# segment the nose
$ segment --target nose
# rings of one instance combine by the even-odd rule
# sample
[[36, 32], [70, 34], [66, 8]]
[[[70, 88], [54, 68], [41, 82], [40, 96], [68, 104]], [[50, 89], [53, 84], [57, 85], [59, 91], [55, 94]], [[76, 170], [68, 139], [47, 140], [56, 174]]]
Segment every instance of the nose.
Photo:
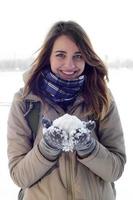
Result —
[[75, 69], [75, 64], [72, 58], [68, 58], [66, 61], [65, 66], [68, 71], [73, 71], [71, 70]]

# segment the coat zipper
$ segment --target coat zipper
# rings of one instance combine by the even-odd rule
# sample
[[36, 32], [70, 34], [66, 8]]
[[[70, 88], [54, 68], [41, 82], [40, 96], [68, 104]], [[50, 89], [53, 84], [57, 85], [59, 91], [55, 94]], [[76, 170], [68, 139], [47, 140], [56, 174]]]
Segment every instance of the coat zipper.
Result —
[[66, 174], [67, 188], [67, 200], [75, 200], [74, 195], [73, 183], [72, 170], [72, 159], [70, 157], [69, 153], [66, 153]]

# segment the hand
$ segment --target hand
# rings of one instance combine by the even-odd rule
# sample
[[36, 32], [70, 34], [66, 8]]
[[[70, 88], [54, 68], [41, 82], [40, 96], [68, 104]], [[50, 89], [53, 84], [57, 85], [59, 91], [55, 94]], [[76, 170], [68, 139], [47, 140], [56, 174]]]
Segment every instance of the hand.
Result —
[[84, 157], [84, 156], [88, 155], [95, 149], [96, 143], [95, 139], [91, 137], [91, 134], [93, 130], [95, 127], [95, 122], [90, 120], [90, 121], [86, 123], [85, 121], [84, 123], [84, 127], [82, 128], [76, 129], [73, 133], [73, 138], [74, 148], [77, 152], [77, 153], [80, 157]]
[[43, 133], [43, 137], [40, 142], [38, 146], [39, 150], [43, 156], [47, 159], [51, 161], [55, 161], [59, 156], [60, 155], [64, 145], [66, 139], [68, 141], [67, 135], [65, 131], [57, 127], [52, 125], [52, 122], [44, 117], [42, 119]]
[[64, 144], [62, 144], [65, 138], [63, 138], [67, 136], [66, 135], [65, 131], [61, 129], [58, 127], [52, 125], [52, 121], [51, 121], [43, 116], [42, 119], [43, 131], [44, 135], [43, 137], [45, 141], [49, 146], [54, 148], [57, 149], [62, 149], [62, 145]]
[[56, 127], [52, 125], [52, 126], [49, 127], [45, 132], [43, 137], [46, 143], [51, 147], [55, 149], [62, 150], [64, 145], [64, 142], [68, 140], [68, 134], [63, 130], [58, 127]]
[[57, 128], [59, 127], [54, 127], [53, 125], [48, 128], [49, 129], [44, 128], [43, 131], [43, 137], [40, 142], [38, 146], [41, 153], [45, 158], [51, 161], [55, 161], [60, 155], [62, 150], [63, 150], [63, 143], [67, 136], [67, 135], [64, 130]]
[[[61, 122], [65, 121], [60, 117], [54, 121], [53, 122], [48, 119], [43, 116], [42, 121], [44, 137], [46, 143], [52, 147], [60, 149], [63, 151], [67, 152], [68, 151], [73, 151], [73, 141], [69, 139], [69, 135], [64, 126], [62, 128], [62, 123]], [[60, 126], [61, 128], [59, 128]]]
[[86, 145], [87, 145], [90, 139], [90, 135], [89, 131], [85, 128], [78, 128], [80, 129], [76, 129], [73, 133], [73, 140], [74, 148], [76, 151], [86, 149]]

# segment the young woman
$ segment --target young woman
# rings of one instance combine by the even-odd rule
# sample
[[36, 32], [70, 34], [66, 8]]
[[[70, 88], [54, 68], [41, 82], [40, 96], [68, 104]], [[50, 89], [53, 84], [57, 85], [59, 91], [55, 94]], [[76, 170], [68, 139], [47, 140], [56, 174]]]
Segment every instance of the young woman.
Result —
[[[126, 160], [123, 133], [119, 116], [113, 96], [107, 86], [108, 76], [107, 69], [102, 61], [95, 52], [87, 35], [80, 25], [72, 21], [66, 22], [62, 21], [54, 24], [47, 36], [38, 56], [24, 79], [26, 84], [23, 89], [16, 93], [10, 110], [8, 122], [8, 148], [9, 168], [12, 179], [19, 187], [23, 188], [24, 192], [23, 200], [55, 200], [59, 199], [68, 200], [114, 200], [116, 197], [114, 182], [121, 177]], [[86, 126], [83, 133], [78, 137], [79, 130], [75, 128], [73, 138], [73, 150], [63, 151], [64, 134], [68, 135], [69, 124], [66, 119], [65, 124], [68, 129], [66, 130], [61, 126], [56, 127], [51, 123], [67, 114], [77, 118], [82, 122], [89, 122], [90, 120], [95, 122], [95, 128], [91, 130]], [[34, 105], [39, 102], [41, 106], [39, 117], [38, 127], [35, 138], [33, 138], [33, 132], [27, 120], [28, 114], [34, 109]], [[26, 108], [26, 101], [30, 102], [30, 107]], [[41, 120], [43, 115], [46, 120]], [[71, 121], [71, 116], [68, 121]], [[90, 133], [88, 138], [88, 132]]]

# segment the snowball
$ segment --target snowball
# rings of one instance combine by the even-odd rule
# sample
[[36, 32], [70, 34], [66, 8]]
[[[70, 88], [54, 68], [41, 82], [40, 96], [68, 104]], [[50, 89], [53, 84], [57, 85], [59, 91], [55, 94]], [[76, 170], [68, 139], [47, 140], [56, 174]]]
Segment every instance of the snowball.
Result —
[[64, 115], [61, 117], [60, 117], [53, 121], [53, 125], [65, 130], [66, 131], [70, 134], [70, 133], [74, 132], [72, 131], [79, 128], [83, 128], [84, 126], [83, 122], [75, 116], [73, 115], [66, 114]]
[[[82, 121], [75, 116], [73, 115], [66, 114], [62, 116], [53, 121], [53, 126], [59, 127], [60, 128], [66, 131], [66, 132], [68, 136], [68, 137], [69, 138], [65, 137], [66, 138], [63, 143], [63, 151], [67, 152], [69, 151], [73, 151], [74, 145], [74, 140], [73, 135], [75, 131], [75, 130], [80, 128], [81, 130], [84, 129], [85, 125]], [[81, 132], [80, 134], [82, 134]]]
[[[63, 135], [64, 139], [62, 143], [63, 147], [62, 150], [66, 152], [71, 151], [75, 150], [74, 149], [75, 144], [77, 143], [77, 139], [79, 139], [82, 134], [88, 134], [88, 138], [89, 136], [89, 131], [86, 126], [86, 122], [82, 121], [74, 115], [64, 114], [64, 115], [58, 118], [53, 121], [53, 127], [58, 127], [60, 129], [65, 130], [62, 133], [62, 137]], [[92, 124], [93, 122], [90, 119], [89, 124], [93, 125]], [[76, 139], [76, 141], [74, 137], [74, 136], [76, 132]], [[76, 129], [79, 129], [77, 133], [76, 131], [78, 130]], [[90, 131], [91, 133], [91, 130]]]

